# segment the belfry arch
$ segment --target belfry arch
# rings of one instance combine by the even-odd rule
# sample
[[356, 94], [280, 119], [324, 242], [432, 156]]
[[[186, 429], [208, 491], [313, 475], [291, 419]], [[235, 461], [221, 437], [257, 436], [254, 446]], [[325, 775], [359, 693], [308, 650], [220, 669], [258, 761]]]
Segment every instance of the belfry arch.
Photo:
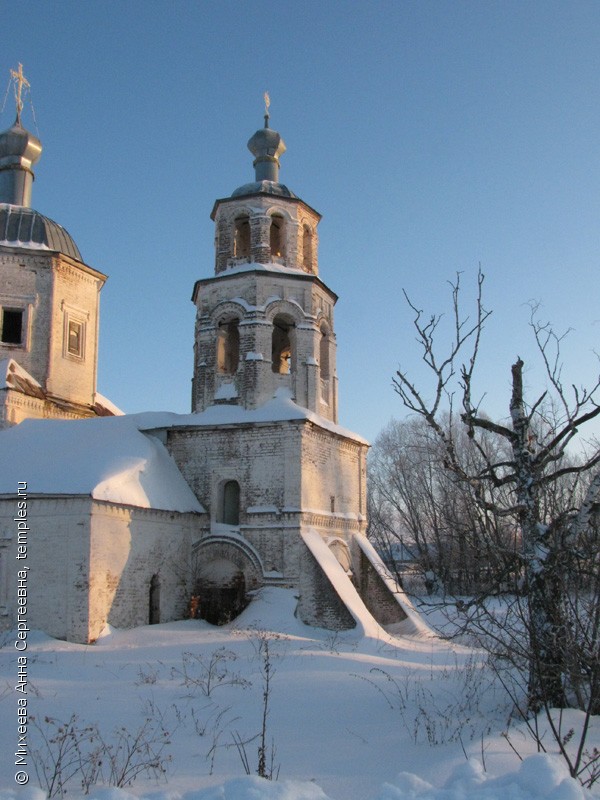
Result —
[[286, 222], [282, 214], [276, 212], [271, 215], [269, 234], [271, 256], [277, 258], [285, 258], [287, 249], [286, 244]]
[[237, 258], [250, 258], [251, 254], [251, 233], [250, 222], [248, 212], [237, 215], [234, 221], [233, 242], [233, 255]]
[[280, 374], [289, 374], [295, 371], [295, 362], [296, 358], [295, 347], [295, 328], [293, 320], [287, 314], [277, 314], [273, 320], [272, 347], [272, 372]]
[[240, 339], [238, 318], [233, 318], [227, 321], [219, 322], [217, 332], [217, 371], [223, 374], [233, 375], [237, 372], [239, 361]]

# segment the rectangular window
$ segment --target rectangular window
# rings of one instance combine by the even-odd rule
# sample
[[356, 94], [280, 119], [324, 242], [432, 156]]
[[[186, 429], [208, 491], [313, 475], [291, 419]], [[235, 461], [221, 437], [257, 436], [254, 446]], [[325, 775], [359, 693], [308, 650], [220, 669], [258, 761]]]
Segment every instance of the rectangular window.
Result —
[[79, 357], [83, 357], [83, 323], [69, 319], [68, 326], [68, 333], [67, 350], [69, 354]]
[[86, 341], [86, 323], [82, 318], [79, 312], [73, 313], [67, 308], [64, 313], [63, 340], [63, 356], [69, 359], [82, 361], [85, 359]]
[[21, 345], [23, 342], [23, 331], [24, 309], [14, 309], [2, 308], [2, 318], [1, 341], [4, 344]]

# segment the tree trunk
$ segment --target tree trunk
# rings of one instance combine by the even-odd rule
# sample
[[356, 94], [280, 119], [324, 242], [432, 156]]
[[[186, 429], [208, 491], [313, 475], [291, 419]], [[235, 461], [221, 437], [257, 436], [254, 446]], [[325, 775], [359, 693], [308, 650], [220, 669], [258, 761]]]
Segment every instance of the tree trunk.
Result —
[[516, 469], [516, 491], [524, 561], [527, 604], [527, 619], [530, 659], [528, 693], [528, 706], [535, 713], [545, 704], [552, 707], [566, 707], [566, 700], [563, 687], [564, 646], [560, 608], [561, 604], [561, 590], [547, 527], [540, 522], [538, 492], [539, 480], [534, 462], [533, 439], [524, 405], [522, 375], [523, 362], [520, 358], [512, 367], [512, 393], [510, 409], [514, 435], [512, 446]]

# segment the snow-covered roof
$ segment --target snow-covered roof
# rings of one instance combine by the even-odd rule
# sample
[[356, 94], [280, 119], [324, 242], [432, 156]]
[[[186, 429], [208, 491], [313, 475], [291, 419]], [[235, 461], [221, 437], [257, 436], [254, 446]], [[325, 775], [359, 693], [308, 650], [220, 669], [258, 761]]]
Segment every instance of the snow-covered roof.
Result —
[[12, 358], [0, 359], [0, 389], [13, 389], [27, 395], [41, 398], [45, 397], [44, 393], [39, 383], [22, 367]]
[[174, 461], [159, 440], [139, 431], [140, 416], [133, 415], [75, 420], [25, 420], [19, 425], [0, 432], [0, 494], [15, 494], [17, 480], [27, 482], [28, 494], [63, 495], [86, 495], [96, 499], [144, 508], [183, 512], [204, 512], [202, 507], [179, 471]]
[[362, 444], [368, 444], [366, 439], [312, 411], [298, 405], [291, 399], [289, 390], [281, 386], [272, 399], [255, 409], [246, 409], [238, 405], [222, 404], [210, 406], [202, 412], [182, 415], [172, 413], [152, 412], [136, 415], [140, 430], [148, 430], [169, 428], [223, 425], [245, 423], [262, 423], [299, 420], [306, 420], [334, 433]]
[[200, 512], [204, 511], [163, 444], [147, 432], [167, 429], [250, 423], [262, 423], [299, 420], [309, 421], [336, 434], [363, 444], [369, 444], [362, 437], [294, 403], [286, 389], [279, 389], [275, 397], [257, 409], [247, 410], [239, 406], [226, 404], [211, 406], [203, 412], [183, 415], [169, 412], [148, 412], [130, 415], [73, 420], [25, 420], [19, 425], [0, 432], [0, 494], [15, 494], [17, 480], [27, 481], [29, 494], [89, 495], [94, 498], [138, 507], [185, 512]]

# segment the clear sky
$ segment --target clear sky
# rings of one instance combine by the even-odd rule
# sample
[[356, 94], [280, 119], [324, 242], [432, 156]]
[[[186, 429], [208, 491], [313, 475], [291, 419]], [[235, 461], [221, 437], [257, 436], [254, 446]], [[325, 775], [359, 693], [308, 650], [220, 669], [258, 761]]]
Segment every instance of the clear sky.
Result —
[[[421, 366], [402, 289], [427, 311], [448, 309], [448, 282], [460, 270], [465, 286], [473, 287], [479, 262], [486, 276], [486, 303], [494, 312], [488, 323], [477, 388], [492, 416], [507, 414], [511, 363], [518, 354], [526, 361], [530, 391], [542, 386], [528, 325], [528, 301], [537, 300], [558, 331], [574, 328], [565, 347], [565, 379], [588, 384], [598, 371], [593, 349], [599, 349], [600, 175], [600, 2], [537, 0], [463, 2], [459, 0], [243, 2], [76, 1], [33, 2], [1, 0], [3, 97], [10, 69], [22, 62], [31, 86], [38, 133], [45, 149], [36, 170], [32, 206], [68, 228], [88, 264], [111, 276], [102, 293], [99, 390], [128, 412], [150, 409], [189, 412], [194, 318], [191, 294], [195, 279], [211, 276], [214, 270], [212, 205], [254, 176], [246, 141], [262, 123], [264, 90], [271, 92], [271, 125], [282, 133], [288, 149], [281, 159], [281, 181], [324, 216], [320, 226], [320, 277], [339, 295], [336, 322], [341, 423], [372, 440], [390, 417], [405, 413], [390, 383], [399, 363], [421, 381]], [[0, 119], [3, 130], [14, 121], [14, 101], [9, 98]], [[36, 132], [30, 109], [25, 107], [23, 123]]]

